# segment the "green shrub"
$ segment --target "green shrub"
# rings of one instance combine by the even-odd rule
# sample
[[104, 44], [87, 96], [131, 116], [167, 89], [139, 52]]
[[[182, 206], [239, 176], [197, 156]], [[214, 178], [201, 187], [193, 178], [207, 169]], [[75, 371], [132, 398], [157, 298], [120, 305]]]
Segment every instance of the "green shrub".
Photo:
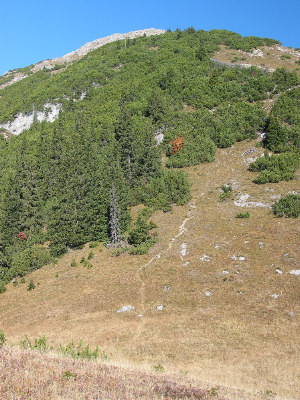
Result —
[[0, 330], [0, 348], [3, 346], [6, 340], [5, 335], [3, 330]]
[[135, 224], [135, 228], [130, 231], [129, 233], [128, 240], [129, 244], [134, 245], [139, 245], [148, 241], [151, 239], [149, 232], [151, 229], [156, 228], [156, 225], [151, 222], [149, 224], [144, 218], [139, 215]]
[[165, 371], [164, 367], [160, 364], [156, 365], [153, 366], [153, 367], [155, 370], [156, 371], [161, 373]]
[[147, 254], [149, 250], [149, 249], [155, 242], [155, 240], [153, 239], [139, 245], [137, 245], [133, 247], [129, 250], [129, 254], [134, 255], [140, 255]]
[[6, 287], [5, 282], [0, 281], [0, 294], [5, 292], [6, 291]]
[[70, 357], [77, 359], [75, 358], [87, 359], [89, 360], [98, 358], [99, 354], [99, 351], [97, 346], [94, 350], [90, 349], [89, 345], [85, 346], [83, 344], [82, 340], [77, 344], [73, 341], [71, 341], [68, 345], [64, 346], [60, 344], [57, 350], [60, 353], [66, 356], [72, 356]]
[[99, 246], [99, 242], [95, 241], [89, 243], [89, 248], [95, 248]]
[[237, 214], [236, 217], [237, 218], [250, 218], [250, 213], [248, 212], [242, 213], [244, 212], [241, 212]]
[[86, 261], [85, 257], [82, 257], [80, 261], [80, 265], [81, 264], [85, 266], [88, 264], [87, 259]]
[[289, 55], [283, 54], [285, 55], [280, 56], [281, 61], [282, 60], [291, 59], [291, 56]]
[[74, 258], [73, 257], [71, 264], [72, 267], [76, 267], [77, 265], [77, 264]]
[[222, 189], [223, 193], [222, 192], [219, 198], [219, 201], [224, 201], [232, 197], [232, 190], [233, 192], [232, 186], [228, 185], [224, 185], [221, 187], [221, 191]]
[[31, 290], [35, 289], [35, 285], [33, 281], [34, 280], [30, 280], [29, 284], [27, 288], [27, 291], [31, 291]]
[[281, 153], [283, 154], [268, 156], [270, 155], [266, 152], [264, 157], [258, 159], [254, 162], [250, 164], [249, 169], [251, 171], [260, 172], [259, 176], [253, 180], [255, 183], [262, 184], [270, 182], [277, 183], [283, 180], [287, 181], [295, 178], [295, 171], [299, 166], [300, 158], [299, 154], [295, 153]]
[[64, 372], [62, 378], [62, 379], [66, 379], [75, 378], [77, 377], [77, 374], [76, 373], [72, 373], [72, 372], [68, 370]]
[[28, 273], [41, 267], [46, 264], [51, 263], [52, 259], [48, 250], [38, 246], [32, 246], [20, 251], [13, 255], [12, 260], [10, 271], [11, 276], [22, 276], [28, 274]]
[[88, 256], [88, 260], [91, 260], [94, 256], [94, 255], [93, 251], [90, 251]]
[[273, 210], [274, 214], [278, 217], [286, 217], [297, 218], [300, 214], [300, 195], [292, 194], [288, 194], [288, 195], [277, 202], [273, 205]]
[[20, 347], [23, 349], [27, 349], [39, 351], [41, 353], [46, 352], [50, 349], [49, 348], [47, 341], [47, 337], [43, 335], [44, 336], [38, 336], [40, 337], [34, 339], [34, 341], [32, 341], [26, 334], [24, 338], [24, 339], [20, 341]]
[[179, 168], [189, 166], [197, 165], [204, 162], [209, 162], [213, 161], [214, 156], [216, 149], [216, 147], [212, 140], [207, 136], [199, 134], [194, 134], [190, 133], [185, 138], [182, 149], [173, 154], [172, 155], [170, 146], [167, 153], [168, 158], [166, 166], [170, 168]]
[[159, 178], [154, 178], [147, 183], [140, 191], [140, 200], [146, 204], [146, 205], [155, 209], [163, 209], [166, 207], [170, 207], [170, 204], [175, 203], [178, 205], [182, 205], [189, 201], [190, 197], [190, 186], [187, 175], [184, 171], [180, 170], [172, 170], [163, 170], [162, 174]]

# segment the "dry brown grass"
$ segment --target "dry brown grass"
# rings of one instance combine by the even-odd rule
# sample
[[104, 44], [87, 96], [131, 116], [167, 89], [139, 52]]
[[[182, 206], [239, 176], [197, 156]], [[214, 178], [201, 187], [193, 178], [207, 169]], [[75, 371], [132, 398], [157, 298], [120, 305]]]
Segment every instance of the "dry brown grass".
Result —
[[[269, 208], [247, 208], [251, 215], [249, 219], [236, 219], [236, 213], [247, 210], [234, 205], [233, 200], [243, 194], [250, 194], [248, 201], [275, 202], [270, 196], [283, 195], [292, 190], [300, 191], [299, 180], [277, 184], [257, 185], [251, 182], [255, 175], [247, 170], [246, 158], [260, 155], [264, 151], [258, 147], [250, 155], [242, 156], [243, 152], [255, 146], [255, 142], [241, 142], [228, 149], [218, 149], [214, 163], [187, 168], [192, 184], [192, 196], [195, 206], [174, 207], [171, 213], [156, 212], [152, 219], [158, 225], [159, 241], [150, 251], [148, 255], [111, 257], [110, 249], [94, 250], [95, 256], [91, 261], [93, 267], [88, 269], [79, 263], [82, 256], [87, 257], [90, 248], [70, 252], [55, 264], [47, 266], [25, 278], [26, 284], [8, 285], [8, 291], [0, 296], [0, 325], [11, 343], [16, 343], [26, 334], [32, 337], [45, 333], [53, 345], [81, 339], [112, 354], [113, 360], [139, 366], [161, 364], [167, 372], [187, 374], [189, 378], [196, 378], [209, 387], [221, 385], [220, 394], [232, 399], [267, 399], [276, 392], [276, 399], [300, 399], [299, 336], [300, 309], [299, 304], [299, 277], [288, 273], [299, 266], [299, 220], [275, 218]], [[219, 203], [220, 187], [233, 181], [234, 185], [233, 198], [225, 202]], [[116, 313], [123, 305], [133, 305], [135, 310], [127, 313]], [[29, 293], [26, 289], [30, 278], [34, 280], [36, 288]], [[182, 242], [187, 244], [187, 255], [182, 257], [180, 253]], [[231, 256], [240, 254], [245, 257], [245, 261], [233, 260]], [[180, 226], [185, 219], [185, 230], [178, 236]], [[203, 255], [209, 255], [210, 261], [200, 261]], [[73, 257], [77, 262], [77, 267], [70, 267]], [[275, 293], [281, 294], [276, 301], [270, 295]], [[275, 272], [276, 268], [282, 269], [282, 276]], [[162, 303], [163, 311], [155, 310]], [[164, 284], [171, 289], [164, 292]], [[210, 291], [212, 295], [207, 297], [205, 291]], [[230, 273], [224, 276], [224, 269]]]
[[144, 371], [139, 371], [115, 365], [96, 362], [70, 359], [61, 357], [54, 353], [41, 354], [31, 351], [22, 351], [4, 346], [0, 351], [1, 358], [0, 365], [0, 395], [2, 400], [14, 399], [19, 400], [37, 399], [41, 400], [58, 399], [87, 400], [114, 399], [125, 399], [129, 400], [140, 399], [191, 399], [208, 400], [216, 397], [221, 400], [215, 389], [204, 390], [198, 387], [196, 382], [182, 377]]
[[[242, 64], [247, 64], [259, 66], [266, 68], [274, 69], [279, 68], [285, 68], [290, 71], [298, 70], [298, 74], [300, 75], [300, 65], [295, 62], [300, 60], [300, 52], [283, 46], [275, 45], [270, 47], [264, 46], [257, 47], [263, 52], [263, 57], [255, 56], [251, 57], [250, 53], [239, 50], [230, 49], [230, 48], [224, 45], [219, 45], [220, 50], [214, 54], [213, 58], [217, 60], [230, 63], [236, 56], [239, 59], [231, 65]], [[291, 58], [281, 59], [287, 56]]]

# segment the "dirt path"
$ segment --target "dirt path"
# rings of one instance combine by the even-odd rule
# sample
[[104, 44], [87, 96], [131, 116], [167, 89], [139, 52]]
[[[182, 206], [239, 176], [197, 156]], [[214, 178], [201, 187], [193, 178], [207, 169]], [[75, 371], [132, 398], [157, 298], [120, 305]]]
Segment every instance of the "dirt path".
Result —
[[139, 338], [143, 330], [145, 323], [145, 288], [146, 286], [145, 281], [142, 276], [145, 270], [153, 263], [157, 260], [162, 259], [172, 248], [177, 238], [181, 236], [184, 233], [188, 231], [186, 225], [188, 221], [195, 217], [195, 213], [196, 209], [195, 200], [192, 200], [189, 205], [189, 210], [186, 217], [183, 221], [181, 225], [179, 226], [179, 230], [177, 234], [171, 238], [166, 249], [161, 251], [155, 255], [147, 262], [138, 268], [136, 274], [136, 278], [140, 284], [139, 295], [140, 300], [139, 301], [139, 309], [140, 311], [138, 315], [140, 319], [140, 323], [138, 324], [136, 333], [133, 337], [134, 342]]

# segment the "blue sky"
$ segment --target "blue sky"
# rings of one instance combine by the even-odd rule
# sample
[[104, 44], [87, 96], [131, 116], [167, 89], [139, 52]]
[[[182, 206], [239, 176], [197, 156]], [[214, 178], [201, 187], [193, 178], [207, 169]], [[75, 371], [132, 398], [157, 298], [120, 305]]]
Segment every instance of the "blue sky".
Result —
[[109, 1], [95, 0], [16, 0], [12, 2], [5, 0], [0, 0], [1, 23], [0, 28], [0, 75], [10, 69], [23, 67], [42, 60], [61, 56], [78, 48], [89, 41], [115, 33], [123, 33], [144, 28], [183, 29], [193, 25], [195, 29], [225, 29], [237, 32], [243, 35], [251, 35], [276, 38], [287, 46], [300, 47], [300, 0], [288, 0], [284, 1], [274, 0], [204, 0], [113, 0]]

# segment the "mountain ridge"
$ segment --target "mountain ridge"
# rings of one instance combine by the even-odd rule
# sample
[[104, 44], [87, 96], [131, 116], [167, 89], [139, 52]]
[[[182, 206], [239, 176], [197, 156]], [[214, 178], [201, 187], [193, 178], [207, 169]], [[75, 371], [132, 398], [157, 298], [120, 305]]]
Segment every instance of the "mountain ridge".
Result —
[[[37, 63], [30, 67], [30, 71], [33, 73], [37, 72], [43, 69], [51, 69], [59, 65], [65, 64], [67, 65], [79, 59], [91, 51], [110, 43], [120, 40], [130, 39], [134, 39], [138, 37], [145, 36], [159, 35], [167, 32], [163, 29], [147, 28], [141, 30], [131, 31], [123, 34], [117, 33], [88, 42], [79, 48], [66, 54], [62, 56], [51, 59], [47, 59]], [[2, 77], [9, 77], [14, 74], [14, 78], [10, 81], [0, 85], [0, 90], [29, 76], [23, 73], [14, 71], [19, 71], [19, 69], [13, 69], [3, 74]]]

